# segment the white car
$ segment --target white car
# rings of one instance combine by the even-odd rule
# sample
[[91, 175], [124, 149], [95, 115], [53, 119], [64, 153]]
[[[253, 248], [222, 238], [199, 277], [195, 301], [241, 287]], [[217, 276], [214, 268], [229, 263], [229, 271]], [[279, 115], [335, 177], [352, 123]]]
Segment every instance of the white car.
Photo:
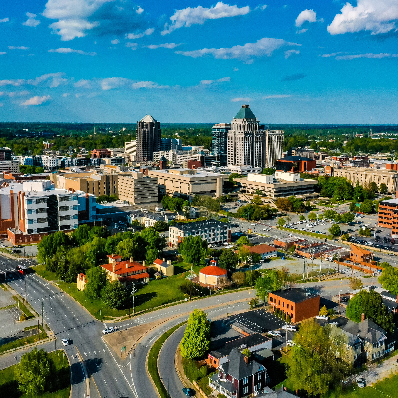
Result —
[[327, 320], [330, 318], [327, 316], [323, 315], [320, 315], [316, 316], [316, 319], [321, 320]]
[[292, 340], [288, 340], [286, 344], [288, 345], [286, 346], [294, 346], [295, 344]]
[[286, 324], [287, 325], [283, 325], [282, 328], [284, 330], [291, 331], [295, 331], [297, 330], [295, 326], [294, 325], [290, 325]]
[[68, 346], [69, 344], [69, 340], [67, 339], [62, 339], [61, 341], [63, 345], [64, 346]]
[[279, 331], [275, 331], [271, 330], [272, 331], [268, 331], [268, 334], [274, 337], [281, 337], [281, 333]]

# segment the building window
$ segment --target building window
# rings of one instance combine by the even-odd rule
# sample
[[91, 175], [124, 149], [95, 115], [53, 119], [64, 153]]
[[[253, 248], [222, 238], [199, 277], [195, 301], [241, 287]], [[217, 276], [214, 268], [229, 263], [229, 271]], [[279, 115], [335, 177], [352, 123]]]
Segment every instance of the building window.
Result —
[[243, 380], [243, 385], [249, 384], [248, 383], [248, 377], [245, 377]]
[[248, 387], [244, 387], [243, 390], [243, 394], [248, 394], [249, 388]]

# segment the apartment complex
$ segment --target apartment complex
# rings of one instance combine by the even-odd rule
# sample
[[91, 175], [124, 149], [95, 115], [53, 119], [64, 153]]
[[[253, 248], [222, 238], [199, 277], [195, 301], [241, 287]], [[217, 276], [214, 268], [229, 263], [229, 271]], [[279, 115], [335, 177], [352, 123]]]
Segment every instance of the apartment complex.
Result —
[[242, 107], [231, 123], [231, 128], [228, 132], [227, 141], [227, 161], [228, 167], [238, 170], [239, 168], [243, 171], [248, 168], [252, 168], [260, 170], [265, 167], [270, 167], [274, 166], [276, 160], [282, 157], [284, 135], [284, 131], [275, 131], [265, 130], [264, 126], [260, 124], [251, 110], [248, 105], [243, 105]]
[[158, 181], [156, 177], [143, 176], [145, 175], [140, 172], [131, 172], [130, 175], [119, 175], [118, 182], [118, 196], [120, 200], [128, 201], [130, 204], [147, 208], [156, 207], [158, 204]]
[[348, 168], [333, 169], [332, 174], [335, 177], [343, 177], [350, 181], [354, 186], [358, 183], [363, 186], [370, 183], [375, 182], [379, 188], [382, 183], [386, 184], [389, 193], [396, 193], [398, 186], [398, 172], [392, 170], [382, 169], [377, 170], [369, 168], [359, 167], [346, 167]]
[[136, 161], [137, 151], [137, 141], [135, 140], [133, 140], [129, 142], [125, 142], [125, 153], [128, 155], [129, 159], [131, 162], [135, 162]]
[[312, 169], [316, 168], [316, 160], [308, 158], [299, 156], [285, 156], [285, 157], [277, 160], [275, 166], [276, 170], [281, 171], [298, 173], [311, 171]]
[[266, 196], [273, 199], [281, 197], [298, 196], [305, 198], [312, 198], [318, 196], [315, 192], [315, 188], [317, 184], [317, 180], [307, 179], [302, 179], [298, 173], [280, 172], [276, 172], [275, 175], [269, 175], [249, 173], [246, 177], [233, 179], [241, 186], [241, 192], [245, 192], [250, 194], [254, 194], [259, 190]]
[[231, 230], [228, 224], [215, 220], [204, 220], [206, 221], [201, 221], [186, 223], [180, 223], [170, 227], [169, 230], [169, 246], [176, 246], [183, 241], [184, 238], [188, 236], [199, 236], [210, 244], [229, 242], [231, 241]]
[[81, 173], [55, 173], [50, 175], [51, 180], [57, 189], [62, 189], [78, 191], [82, 191], [96, 196], [107, 195], [118, 195], [118, 179], [120, 174], [89, 172], [85, 172]]
[[0, 172], [8, 172], [19, 173], [20, 169], [19, 168], [19, 163], [18, 161], [10, 160], [0, 160]]
[[161, 142], [161, 134], [160, 123], [151, 116], [147, 115], [143, 118], [137, 122], [137, 129], [136, 150], [137, 154], [136, 157], [136, 161], [140, 162], [151, 161], [153, 160], [153, 152], [156, 152], [160, 150]]
[[217, 158], [219, 162], [220, 166], [227, 166], [227, 151], [228, 133], [231, 129], [231, 124], [227, 123], [221, 123], [215, 124], [212, 128], [212, 152]]
[[195, 195], [206, 195], [218, 197], [222, 195], [223, 189], [223, 180], [228, 176], [220, 174], [208, 172], [200, 170], [184, 169], [170, 169], [166, 170], [148, 170], [148, 176], [158, 179], [159, 189], [161, 194], [194, 196]]
[[378, 226], [392, 229], [391, 230], [391, 235], [394, 237], [398, 236], [398, 199], [391, 199], [389, 200], [384, 200], [379, 203], [378, 214]]

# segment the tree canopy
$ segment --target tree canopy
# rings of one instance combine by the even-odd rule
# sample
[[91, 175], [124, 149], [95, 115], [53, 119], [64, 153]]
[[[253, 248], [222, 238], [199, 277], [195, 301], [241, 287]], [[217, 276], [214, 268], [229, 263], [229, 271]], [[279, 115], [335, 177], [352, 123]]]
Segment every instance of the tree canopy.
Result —
[[183, 258], [185, 262], [190, 263], [194, 265], [200, 265], [201, 259], [205, 257], [207, 253], [207, 241], [203, 240], [200, 236], [186, 236], [180, 244], [178, 249]]
[[398, 296], [398, 269], [394, 267], [390, 266], [387, 262], [387, 266], [383, 269], [382, 273], [378, 279], [383, 288], [389, 291], [393, 294]]
[[346, 317], [356, 322], [360, 322], [362, 314], [364, 314], [366, 318], [370, 319], [385, 330], [391, 332], [394, 330], [393, 314], [388, 312], [387, 307], [383, 303], [381, 295], [373, 290], [368, 291], [362, 290], [354, 296], [350, 301], [346, 309]]
[[224, 249], [219, 257], [218, 266], [229, 271], [235, 269], [237, 265], [239, 260], [238, 256], [233, 250], [229, 249]]
[[106, 285], [107, 281], [107, 277], [106, 272], [102, 267], [98, 266], [92, 268], [87, 271], [87, 282], [84, 291], [87, 296], [92, 299], [97, 299], [101, 297], [101, 294]]
[[125, 308], [128, 302], [129, 298], [129, 294], [128, 290], [122, 283], [117, 280], [111, 282], [107, 282], [102, 294], [103, 302], [108, 306], [112, 308], [120, 309]]
[[210, 343], [210, 323], [205, 312], [196, 308], [190, 315], [183, 338], [180, 344], [181, 354], [184, 358], [192, 359], [201, 357], [208, 351]]
[[279, 272], [275, 270], [270, 270], [266, 273], [262, 273], [264, 274], [256, 280], [255, 285], [256, 290], [256, 294], [263, 302], [265, 304], [269, 292], [275, 291], [280, 289], [283, 285], [284, 281], [283, 275]]

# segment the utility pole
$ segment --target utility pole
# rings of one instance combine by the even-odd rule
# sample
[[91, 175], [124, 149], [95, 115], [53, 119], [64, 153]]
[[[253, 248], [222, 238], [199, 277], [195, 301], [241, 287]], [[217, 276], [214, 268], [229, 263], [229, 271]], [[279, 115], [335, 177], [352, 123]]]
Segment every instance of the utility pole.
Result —
[[24, 279], [25, 285], [25, 305], [27, 301], [26, 284], [26, 275]]
[[133, 283], [132, 291], [131, 292], [133, 299], [133, 316], [135, 313], [135, 294], [137, 291], [135, 284]]
[[42, 328], [44, 332], [44, 325], [43, 327], [44, 319], [44, 303], [42, 300]]

